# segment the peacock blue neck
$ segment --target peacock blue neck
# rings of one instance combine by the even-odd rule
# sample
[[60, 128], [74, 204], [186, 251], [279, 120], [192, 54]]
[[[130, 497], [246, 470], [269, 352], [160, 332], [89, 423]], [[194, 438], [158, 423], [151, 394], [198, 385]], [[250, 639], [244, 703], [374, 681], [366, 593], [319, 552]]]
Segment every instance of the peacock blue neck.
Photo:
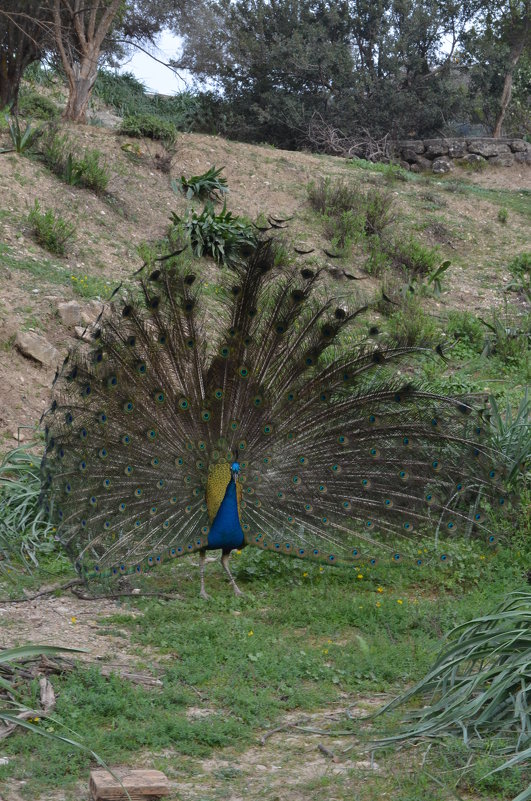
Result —
[[244, 537], [239, 518], [238, 510], [236, 482], [233, 476], [228, 485], [223, 499], [212, 524], [209, 531], [207, 550], [221, 549], [225, 552], [243, 547], [244, 541]]

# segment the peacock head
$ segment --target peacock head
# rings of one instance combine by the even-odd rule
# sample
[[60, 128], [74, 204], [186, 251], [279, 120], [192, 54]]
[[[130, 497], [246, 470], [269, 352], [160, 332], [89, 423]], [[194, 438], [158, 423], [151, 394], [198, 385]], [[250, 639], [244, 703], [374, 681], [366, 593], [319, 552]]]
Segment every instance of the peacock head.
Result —
[[236, 461], [235, 461], [231, 463], [231, 477], [236, 480], [239, 474], [240, 470], [240, 464]]

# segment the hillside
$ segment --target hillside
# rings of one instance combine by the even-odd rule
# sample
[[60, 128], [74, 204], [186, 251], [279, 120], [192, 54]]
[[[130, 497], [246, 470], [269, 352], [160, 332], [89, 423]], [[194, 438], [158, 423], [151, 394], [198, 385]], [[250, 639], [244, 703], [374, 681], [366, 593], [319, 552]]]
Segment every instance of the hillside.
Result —
[[[120, 597], [129, 584], [104, 585], [99, 599], [49, 590], [50, 582], [69, 580], [74, 572], [60, 551], [37, 547], [40, 569], [1, 572], [0, 636], [2, 648], [36, 640], [86, 648], [79, 664], [51, 676], [58, 697], [57, 718], [112, 765], [153, 766], [165, 771], [172, 783], [172, 799], [203, 801], [220, 798], [294, 801], [332, 799], [453, 799], [463, 764], [469, 772], [458, 788], [461, 799], [488, 801], [515, 798], [528, 775], [522, 766], [486, 779], [483, 774], [501, 762], [488, 755], [474, 767], [457, 736], [447, 748], [379, 753], [374, 763], [363, 742], [367, 724], [355, 721], [416, 681], [429, 669], [446, 631], [480, 614], [510, 591], [522, 589], [529, 564], [529, 532], [524, 510], [517, 509], [495, 520], [501, 547], [485, 552], [477, 542], [457, 540], [452, 568], [431, 567], [423, 577], [413, 569], [358, 563], [354, 574], [298, 560], [275, 561], [276, 555], [237, 551], [233, 560], [246, 597], [234, 599], [218, 567], [208, 568], [214, 602], [199, 601], [197, 567], [194, 557], [158, 568], [157, 579], [134, 576], [134, 597]], [[172, 210], [182, 216], [203, 203], [188, 201], [172, 189], [171, 180], [223, 166], [228, 185], [227, 208], [263, 226], [267, 216], [290, 221], [271, 232], [285, 239], [294, 270], [305, 264], [324, 268], [323, 291], [353, 305], [370, 298], [381, 335], [434, 345], [447, 342], [446, 362], [435, 356], [402, 367], [439, 390], [492, 396], [516, 409], [529, 382], [531, 169], [522, 165], [475, 172], [460, 166], [444, 176], [410, 174], [396, 167], [231, 142], [215, 136], [179, 133], [169, 174], [158, 168], [169, 152], [160, 142], [120, 136], [115, 129], [90, 125], [60, 128], [62, 147], [81, 156], [96, 149], [110, 182], [100, 193], [64, 182], [44, 164], [42, 141], [31, 151], [0, 155], [0, 454], [31, 438], [48, 401], [55, 369], [119, 284], [127, 284], [149, 250], [166, 236]], [[90, 756], [61, 743], [17, 733], [1, 744], [0, 783], [5, 801], [85, 799]], [[29, 215], [35, 203], [76, 227], [63, 256], [52, 255], [37, 243]], [[35, 334], [44, 350], [41, 363], [22, 353], [23, 334]], [[194, 263], [214, 292], [220, 268], [204, 258]], [[450, 262], [439, 282], [428, 282], [446, 260]], [[0, 149], [11, 145], [6, 128], [0, 130]], [[331, 199], [335, 192], [347, 208], [338, 213]], [[98, 115], [114, 125], [117, 119], [100, 108]], [[359, 332], [367, 335], [367, 318], [362, 317]]]
[[[161, 144], [148, 140], [140, 141], [139, 155], [133, 158], [121, 147], [131, 140], [103, 127], [88, 126], [66, 129], [81, 153], [86, 147], [102, 152], [110, 180], [107, 192], [99, 196], [86, 189], [65, 185], [37, 159], [14, 153], [1, 155], [0, 263], [2, 290], [0, 305], [0, 345], [4, 354], [0, 364], [0, 435], [8, 448], [18, 436], [18, 426], [35, 426], [46, 404], [54, 369], [24, 357], [14, 345], [16, 332], [35, 331], [42, 335], [64, 355], [74, 331], [62, 325], [57, 312], [58, 303], [76, 298], [89, 317], [100, 308], [89, 301], [103, 300], [142, 263], [136, 249], [141, 243], [161, 239], [167, 230], [171, 210], [183, 214], [188, 203], [171, 189], [169, 177], [202, 173], [212, 165], [223, 166], [230, 190], [227, 203], [233, 213], [255, 219], [262, 213], [294, 218], [288, 223], [290, 240], [316, 249], [311, 261], [330, 268], [331, 275], [352, 271], [365, 282], [328, 281], [329, 292], [349, 293], [353, 282], [370, 296], [377, 295], [381, 281], [362, 272], [367, 255], [354, 248], [350, 256], [334, 262], [321, 251], [328, 246], [321, 221], [308, 204], [307, 185], [325, 176], [346, 181], [361, 193], [378, 186], [392, 197], [394, 225], [400, 239], [414, 235], [421, 243], [439, 249], [440, 260], [451, 260], [440, 299], [424, 298], [422, 304], [443, 326], [449, 310], [460, 310], [483, 316], [501, 308], [508, 297], [512, 313], [526, 311], [523, 295], [503, 292], [512, 277], [506, 268], [516, 254], [529, 250], [529, 222], [531, 215], [531, 169], [521, 165], [475, 173], [458, 168], [445, 177], [419, 176], [377, 168], [365, 162], [350, 163], [342, 159], [230, 142], [215, 136], [180, 133], [169, 176], [156, 169], [157, 154], [164, 152]], [[42, 210], [50, 209], [75, 224], [75, 238], [64, 258], [53, 257], [35, 242], [27, 216], [36, 199]], [[507, 222], [499, 222], [500, 209], [507, 209]]]

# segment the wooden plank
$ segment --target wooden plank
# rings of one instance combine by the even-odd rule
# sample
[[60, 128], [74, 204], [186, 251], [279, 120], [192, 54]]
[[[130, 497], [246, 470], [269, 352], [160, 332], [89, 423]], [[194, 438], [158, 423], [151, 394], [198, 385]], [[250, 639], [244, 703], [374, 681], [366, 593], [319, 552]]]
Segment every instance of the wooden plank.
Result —
[[109, 772], [102, 769], [92, 770], [90, 774], [89, 788], [93, 801], [127, 801], [127, 795], [124, 790], [126, 789], [132, 801], [143, 801], [163, 796], [169, 793], [169, 782], [166, 776], [161, 772], [156, 770], [142, 769], [135, 770], [126, 768], [117, 768], [112, 771], [121, 780], [122, 786]]

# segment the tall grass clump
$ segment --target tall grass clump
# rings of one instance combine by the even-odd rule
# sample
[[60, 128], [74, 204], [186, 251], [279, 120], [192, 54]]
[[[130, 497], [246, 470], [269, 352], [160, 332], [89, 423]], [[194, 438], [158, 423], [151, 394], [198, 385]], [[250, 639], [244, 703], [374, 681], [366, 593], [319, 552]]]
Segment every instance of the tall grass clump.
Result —
[[41, 153], [44, 162], [50, 170], [69, 185], [87, 188], [98, 194], [105, 192], [110, 178], [104, 158], [102, 153], [96, 149], [85, 149], [83, 154], [79, 154], [67, 134], [59, 134], [57, 126], [51, 125], [43, 139]]
[[[492, 613], [471, 620], [452, 630], [448, 636], [448, 643], [426, 676], [413, 687], [380, 710], [378, 715], [418, 698], [423, 700], [422, 707], [406, 714], [402, 731], [379, 742], [386, 745], [412, 741], [448, 741], [448, 737], [461, 737], [472, 756], [465, 770], [475, 761], [486, 755], [502, 757], [502, 764], [489, 771], [488, 775], [517, 766], [523, 769], [531, 763], [531, 598], [531, 589], [510, 593]], [[515, 801], [528, 801], [531, 797], [531, 783], [516, 796]]]
[[41, 487], [40, 466], [40, 458], [31, 453], [30, 446], [21, 446], [8, 452], [0, 463], [0, 506], [2, 510], [0, 517], [0, 551], [7, 560], [20, 555], [26, 562], [30, 561], [37, 566], [39, 553], [47, 553], [54, 549], [54, 530], [47, 518], [40, 504]]
[[32, 227], [35, 238], [40, 245], [50, 252], [56, 255], [64, 255], [66, 250], [67, 244], [75, 234], [75, 225], [66, 221], [64, 218], [56, 214], [51, 208], [43, 212], [37, 199], [28, 215], [28, 221]]

